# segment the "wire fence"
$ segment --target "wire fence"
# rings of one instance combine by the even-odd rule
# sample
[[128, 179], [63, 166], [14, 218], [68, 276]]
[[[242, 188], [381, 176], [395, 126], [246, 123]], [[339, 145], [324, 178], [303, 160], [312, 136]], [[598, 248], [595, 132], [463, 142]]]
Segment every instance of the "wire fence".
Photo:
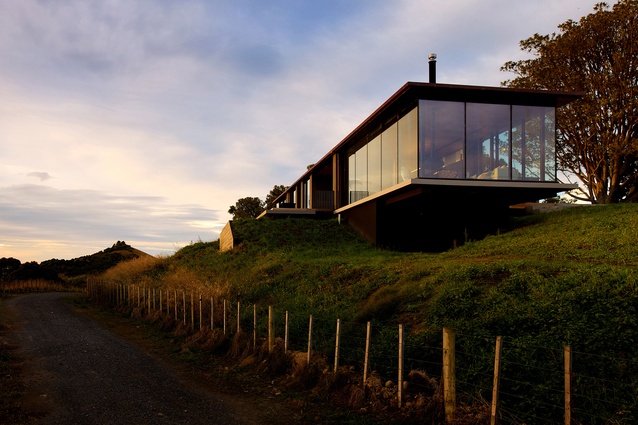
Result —
[[506, 424], [636, 424], [638, 408], [638, 359], [634, 353], [616, 353], [611, 348], [608, 355], [592, 354], [558, 344], [552, 347], [537, 345], [533, 339], [464, 334], [456, 334], [451, 347], [444, 346], [443, 329], [435, 327], [349, 322], [302, 312], [281, 311], [275, 306], [256, 305], [221, 299], [210, 293], [199, 293], [185, 289], [168, 291], [133, 285], [115, 287], [96, 279], [90, 279], [86, 288], [90, 299], [111, 306], [129, 306], [147, 314], [158, 313], [190, 327], [193, 333], [201, 329], [216, 329], [230, 335], [240, 332], [252, 334], [254, 348], [277, 338], [288, 352], [308, 353], [308, 357], [321, 355], [330, 370], [344, 368], [361, 377], [361, 388], [377, 387], [380, 395], [396, 408], [419, 407], [429, 397], [442, 393], [446, 409], [452, 396], [455, 409], [478, 405], [490, 411], [487, 422]]
[[79, 292], [83, 291], [83, 288], [72, 286], [57, 282], [41, 279], [33, 279], [29, 280], [23, 280], [7, 282], [0, 282], [0, 293], [7, 295], [10, 294], [18, 294], [35, 292], [66, 291]]

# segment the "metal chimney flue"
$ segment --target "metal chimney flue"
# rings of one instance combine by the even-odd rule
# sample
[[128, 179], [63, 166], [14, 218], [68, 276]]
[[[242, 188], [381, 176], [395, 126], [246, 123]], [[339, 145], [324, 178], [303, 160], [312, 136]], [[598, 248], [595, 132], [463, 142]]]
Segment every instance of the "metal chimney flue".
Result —
[[436, 64], [437, 54], [433, 53], [432, 53], [428, 55], [429, 63], [429, 83], [436, 83]]

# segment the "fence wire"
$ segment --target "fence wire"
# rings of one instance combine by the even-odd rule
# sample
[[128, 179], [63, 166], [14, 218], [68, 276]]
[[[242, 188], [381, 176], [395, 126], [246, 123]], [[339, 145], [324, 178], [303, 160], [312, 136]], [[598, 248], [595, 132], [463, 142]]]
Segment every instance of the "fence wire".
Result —
[[[272, 311], [272, 331], [278, 342], [286, 341], [289, 351], [307, 352], [309, 345], [314, 354], [322, 356], [331, 368], [336, 362], [354, 372], [396, 383], [399, 378], [398, 325], [371, 323], [368, 341], [367, 323], [339, 321], [339, 345], [337, 357], [337, 321], [332, 316], [312, 315], [313, 331], [309, 332], [310, 316], [309, 312], [287, 311], [271, 306], [225, 300], [208, 293], [200, 293], [185, 289], [166, 291], [133, 285], [115, 288], [96, 280], [89, 283], [89, 298], [110, 305], [124, 304], [148, 313], [155, 312], [192, 326], [194, 331], [200, 328], [226, 328], [227, 333], [250, 332], [258, 345], [267, 340], [269, 333], [269, 312]], [[531, 338], [503, 337], [502, 342], [498, 414], [500, 424], [561, 424], [565, 415], [565, 377], [564, 348], [560, 346], [551, 347], [540, 345]], [[571, 371], [572, 395], [572, 416], [575, 424], [628, 424], [637, 422], [638, 392], [638, 358], [632, 353], [592, 354], [575, 349], [572, 353], [573, 367]], [[457, 399], [459, 403], [469, 405], [476, 403], [488, 404], [492, 397], [494, 374], [495, 336], [459, 334], [455, 343]], [[442, 330], [434, 326], [414, 328], [404, 324], [403, 343], [403, 376], [409, 383], [410, 391], [430, 394], [441, 385], [443, 362]]]

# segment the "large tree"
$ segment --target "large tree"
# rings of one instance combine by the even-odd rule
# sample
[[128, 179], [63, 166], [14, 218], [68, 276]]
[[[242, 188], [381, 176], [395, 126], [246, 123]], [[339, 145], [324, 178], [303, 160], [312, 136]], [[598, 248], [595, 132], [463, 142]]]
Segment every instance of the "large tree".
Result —
[[271, 191], [270, 191], [266, 197], [265, 206], [266, 209], [270, 209], [275, 207], [274, 200], [282, 194], [289, 187], [282, 185], [275, 185]]
[[582, 184], [578, 198], [596, 203], [638, 202], [638, 0], [620, 0], [611, 9], [604, 3], [596, 4], [594, 12], [577, 21], [570, 20], [558, 26], [560, 32], [549, 35], [535, 35], [520, 42], [521, 49], [533, 55], [531, 59], [507, 62], [501, 69], [518, 75], [513, 79], [503, 82], [505, 86], [521, 88], [579, 91], [585, 93], [583, 98], [557, 110], [559, 123], [556, 155], [559, 169], [569, 176], [576, 176]]
[[264, 202], [260, 198], [256, 197], [244, 197], [246, 198], [241, 198], [236, 201], [235, 205], [230, 207], [228, 211], [229, 214], [233, 215], [233, 219], [237, 219], [254, 218], [258, 217], [264, 210]]

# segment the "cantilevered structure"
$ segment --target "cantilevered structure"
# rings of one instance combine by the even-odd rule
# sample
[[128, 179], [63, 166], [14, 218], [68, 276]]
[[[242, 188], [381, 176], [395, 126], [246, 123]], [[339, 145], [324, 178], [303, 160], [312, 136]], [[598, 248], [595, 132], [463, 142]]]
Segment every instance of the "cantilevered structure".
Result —
[[279, 207], [264, 213], [271, 217], [306, 214], [336, 214], [366, 238], [379, 246], [405, 250], [439, 250], [495, 230], [512, 205], [547, 198], [577, 186], [558, 183], [556, 173], [556, 109], [578, 99], [582, 94], [575, 93], [415, 82], [408, 82], [295, 182], [276, 201]]

